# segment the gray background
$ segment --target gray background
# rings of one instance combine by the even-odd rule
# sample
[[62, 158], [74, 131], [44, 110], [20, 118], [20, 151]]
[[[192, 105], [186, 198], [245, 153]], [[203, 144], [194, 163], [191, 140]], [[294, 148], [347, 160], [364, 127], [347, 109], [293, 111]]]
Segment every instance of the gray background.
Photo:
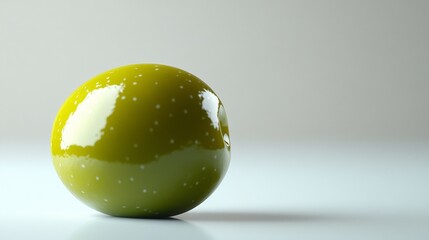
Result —
[[48, 143], [52, 123], [60, 105], [75, 88], [91, 77], [111, 68], [127, 64], [154, 62], [180, 67], [195, 74], [212, 86], [224, 102], [229, 116], [233, 141], [252, 140], [401, 140], [420, 140], [429, 138], [429, 1], [200, 1], [105, 1], [45, 1], [32, 1], [0, 0], [0, 7], [0, 141], [34, 141]]
[[[272, 239], [427, 240], [429, 235], [429, 80], [429, 1], [346, 1], [238, 1], [218, 1], [68, 0], [0, 0], [0, 239], [116, 239], [137, 236], [162, 239], [170, 238], [208, 240], [223, 239]], [[211, 85], [224, 102], [230, 120], [233, 154], [229, 170], [218, 189], [202, 204], [172, 221], [109, 218], [89, 208], [71, 196], [56, 175], [49, 156], [49, 140], [52, 123], [61, 104], [73, 90], [90, 78], [107, 70], [124, 64], [153, 62], [176, 66], [192, 72]]]

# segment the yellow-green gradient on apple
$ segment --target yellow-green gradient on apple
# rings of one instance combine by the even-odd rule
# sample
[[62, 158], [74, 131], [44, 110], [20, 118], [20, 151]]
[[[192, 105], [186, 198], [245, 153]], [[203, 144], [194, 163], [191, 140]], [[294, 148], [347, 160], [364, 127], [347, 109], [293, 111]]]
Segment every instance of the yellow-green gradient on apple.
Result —
[[226, 173], [230, 159], [230, 137], [225, 108], [220, 100], [210, 87], [197, 77], [181, 69], [157, 64], [135, 64], [109, 70], [89, 80], [72, 93], [59, 110], [52, 129], [51, 148], [54, 167], [63, 183], [73, 195], [89, 206], [99, 211], [113, 216], [154, 218], [173, 216], [190, 210], [206, 199], [216, 188]]

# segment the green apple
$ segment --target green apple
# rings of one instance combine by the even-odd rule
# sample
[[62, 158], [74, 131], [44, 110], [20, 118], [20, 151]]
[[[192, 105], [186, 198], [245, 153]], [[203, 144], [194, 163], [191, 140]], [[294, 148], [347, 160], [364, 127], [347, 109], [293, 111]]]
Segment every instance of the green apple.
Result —
[[230, 143], [229, 130], [225, 110], [220, 100], [210, 87], [197, 77], [183, 70], [168, 66], [152, 64], [135, 64], [121, 67], [107, 71], [89, 80], [72, 93], [62, 106], [54, 122], [51, 139], [51, 149], [54, 166], [61, 180], [73, 195], [89, 206], [103, 213], [115, 216], [156, 218], [173, 216], [190, 210], [205, 200], [216, 188], [226, 173], [230, 159]]

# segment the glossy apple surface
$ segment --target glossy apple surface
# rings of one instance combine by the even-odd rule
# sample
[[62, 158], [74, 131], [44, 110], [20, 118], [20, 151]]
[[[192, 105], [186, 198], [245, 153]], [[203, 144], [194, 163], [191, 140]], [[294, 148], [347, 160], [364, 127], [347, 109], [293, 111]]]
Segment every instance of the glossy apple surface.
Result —
[[99, 211], [113, 216], [154, 218], [173, 216], [190, 210], [206, 199], [216, 188], [226, 173], [230, 159], [230, 140], [226, 113], [221, 101], [209, 86], [195, 76], [185, 71], [170, 66], [151, 64], [136, 64], [121, 67], [107, 71], [89, 80], [72, 93], [62, 106], [54, 122], [51, 139], [51, 149], [54, 166], [63, 183], [73, 195], [89, 206]]

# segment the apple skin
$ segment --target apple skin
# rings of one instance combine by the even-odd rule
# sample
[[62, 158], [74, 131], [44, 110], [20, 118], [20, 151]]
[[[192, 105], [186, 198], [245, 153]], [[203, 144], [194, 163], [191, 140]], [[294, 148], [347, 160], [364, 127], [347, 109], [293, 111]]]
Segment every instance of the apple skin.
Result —
[[60, 109], [54, 122], [51, 137], [51, 150], [54, 167], [63, 183], [73, 195], [92, 208], [108, 215], [126, 217], [159, 218], [168, 217], [183, 213], [195, 207], [205, 200], [218, 186], [228, 169], [231, 149], [227, 118], [222, 102], [209, 86], [195, 76], [183, 70], [159, 64], [136, 64], [119, 67], [105, 72], [89, 80], [72, 93]]

